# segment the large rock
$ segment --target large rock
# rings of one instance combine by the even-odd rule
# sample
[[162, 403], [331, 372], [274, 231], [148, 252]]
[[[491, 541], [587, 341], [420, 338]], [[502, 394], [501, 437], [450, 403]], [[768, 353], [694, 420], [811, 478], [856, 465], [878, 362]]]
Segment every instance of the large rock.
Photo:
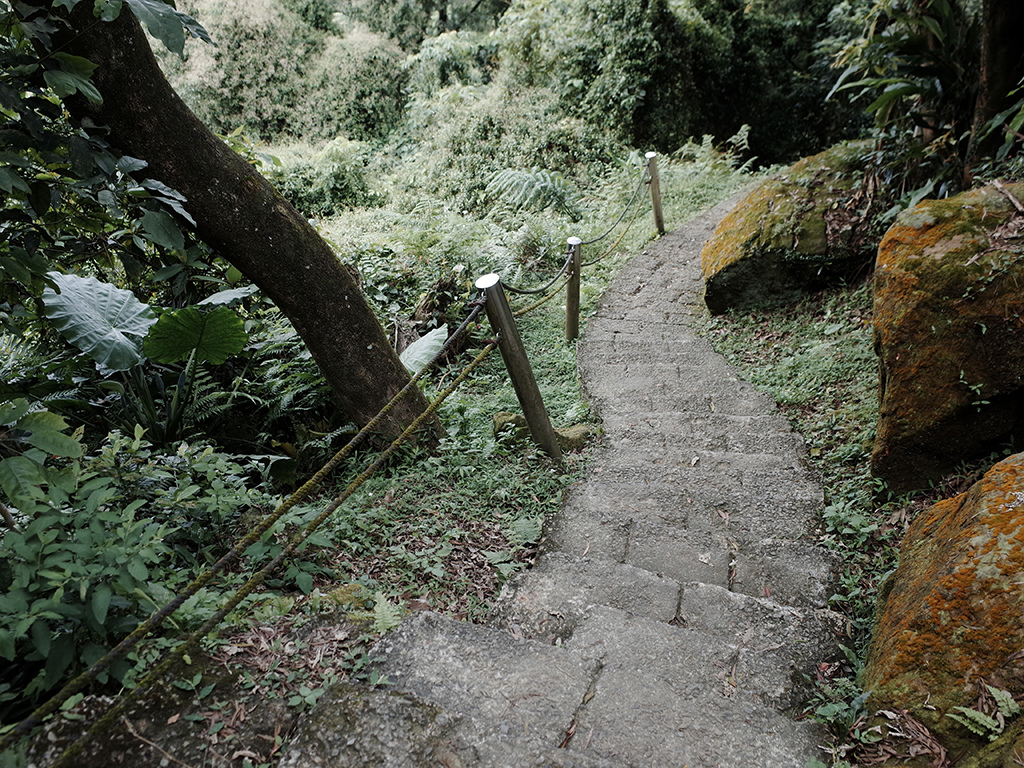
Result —
[[787, 302], [869, 269], [877, 242], [869, 233], [866, 221], [871, 202], [862, 191], [864, 145], [842, 144], [802, 161], [758, 187], [721, 221], [702, 251], [702, 271], [705, 282], [705, 302], [712, 313]]
[[[868, 703], [872, 711], [882, 710], [901, 719], [902, 731], [916, 733], [920, 743], [940, 743], [957, 766], [1003, 766], [1016, 749], [1024, 755], [1024, 740], [1020, 740], [1021, 718], [1005, 717], [1005, 730], [987, 729], [992, 745], [947, 715], [967, 716], [958, 708], [977, 709], [994, 718], [998, 710], [988, 686], [1018, 695], [1024, 692], [1024, 454], [1019, 453], [997, 464], [966, 493], [933, 506], [914, 521], [903, 542], [899, 564], [886, 598], [882, 601], [862, 682], [871, 693]], [[889, 735], [886, 746], [907, 755], [908, 740]], [[907, 726], [909, 716], [928, 729], [931, 735]]]
[[871, 471], [898, 492], [919, 488], [955, 469], [964, 459], [982, 456], [1021, 431], [1024, 408], [1024, 324], [1022, 243], [1017, 237], [1024, 228], [1024, 219], [1011, 198], [1024, 198], [1024, 183], [1001, 189], [989, 186], [943, 201], [927, 201], [902, 214], [880, 243], [875, 276], [874, 330], [876, 351], [880, 358], [880, 413]]

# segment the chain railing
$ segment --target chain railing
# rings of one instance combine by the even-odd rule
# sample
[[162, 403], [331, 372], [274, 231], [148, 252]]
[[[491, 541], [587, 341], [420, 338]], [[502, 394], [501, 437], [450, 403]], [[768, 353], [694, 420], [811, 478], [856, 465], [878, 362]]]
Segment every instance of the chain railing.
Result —
[[[561, 278], [565, 276], [566, 300], [565, 336], [567, 341], [574, 341], [579, 336], [579, 303], [581, 272], [584, 267], [595, 265], [614, 252], [627, 234], [639, 215], [642, 207], [636, 204], [641, 197], [640, 192], [646, 184], [649, 188], [655, 227], [660, 236], [665, 232], [661, 201], [660, 184], [657, 165], [657, 152], [647, 152], [639, 179], [628, 201], [612, 225], [596, 237], [586, 240], [574, 236], [567, 239], [566, 258], [560, 270], [544, 285], [534, 288], [523, 288], [503, 284], [504, 291], [518, 295], [533, 295], [547, 293]], [[582, 262], [582, 247], [596, 244], [610, 236], [632, 210], [632, 215], [614, 243], [599, 256], [587, 262]], [[518, 317], [538, 307], [560, 292], [563, 286], [559, 286], [556, 290], [534, 304], [513, 313], [512, 317]]]

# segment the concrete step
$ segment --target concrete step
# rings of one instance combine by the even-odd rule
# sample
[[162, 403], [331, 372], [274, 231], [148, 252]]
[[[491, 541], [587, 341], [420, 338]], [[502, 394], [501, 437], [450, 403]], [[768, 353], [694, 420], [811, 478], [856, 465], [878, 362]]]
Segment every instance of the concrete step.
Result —
[[376, 667], [394, 686], [394, 690], [362, 691], [348, 684], [332, 687], [307, 718], [279, 765], [283, 768], [378, 765], [396, 768], [443, 765], [506, 768], [541, 765], [588, 768], [671, 766], [801, 766], [816, 753], [824, 735], [816, 725], [794, 720], [778, 710], [792, 704], [792, 677], [817, 659], [802, 650], [814, 647], [830, 629], [823, 612], [802, 612], [706, 585], [685, 585], [681, 626], [605, 606], [594, 606], [560, 645], [518, 638], [500, 629], [470, 625], [432, 614], [418, 614], [385, 638], [376, 650], [385, 658]]

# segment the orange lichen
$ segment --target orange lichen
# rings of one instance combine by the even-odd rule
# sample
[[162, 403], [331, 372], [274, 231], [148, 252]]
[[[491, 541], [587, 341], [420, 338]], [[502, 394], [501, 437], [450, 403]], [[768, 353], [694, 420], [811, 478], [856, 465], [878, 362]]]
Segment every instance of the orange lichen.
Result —
[[1024, 565], [1024, 453], [1002, 461], [965, 494], [936, 504], [912, 523], [904, 542], [893, 586], [877, 622], [864, 681], [876, 706], [914, 710], [940, 733], [953, 727], [940, 716], [955, 706], [969, 706], [974, 693], [973, 682], [981, 677], [1016, 693], [1024, 692], [1024, 666], [1014, 656], [1024, 649], [1024, 582], [1020, 579]]
[[[874, 335], [885, 384], [881, 399], [873, 472], [899, 491], [917, 487], [947, 471], [972, 454], [984, 452], [995, 437], [975, 414], [1004, 394], [1008, 396], [1024, 388], [1024, 347], [1017, 335], [1021, 323], [1009, 308], [1018, 303], [1024, 267], [1018, 255], [1007, 251], [1009, 239], [1000, 235], [1017, 214], [1007, 198], [992, 186], [943, 201], [927, 201], [902, 215], [880, 243], [875, 279]], [[988, 418], [1012, 427], [1017, 417], [1006, 411]], [[1010, 194], [1024, 194], [1024, 185], [1009, 185]]]

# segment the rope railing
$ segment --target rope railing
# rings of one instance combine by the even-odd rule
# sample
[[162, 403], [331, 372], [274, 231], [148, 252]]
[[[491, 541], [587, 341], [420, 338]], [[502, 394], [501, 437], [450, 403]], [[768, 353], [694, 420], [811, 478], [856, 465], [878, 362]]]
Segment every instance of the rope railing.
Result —
[[[499, 348], [535, 442], [554, 460], [561, 461], [561, 451], [516, 327], [515, 318], [539, 307], [567, 288], [566, 338], [571, 341], [578, 335], [579, 284], [581, 267], [595, 264], [616, 249], [639, 214], [639, 205], [613, 247], [599, 258], [584, 264], [580, 260], [581, 246], [593, 244], [609, 236], [634, 205], [645, 182], [650, 185], [656, 225], [660, 234], [664, 234], [655, 153], [648, 153], [637, 188], [614, 224], [600, 236], [586, 242], [574, 237], [568, 239], [567, 257], [560, 271], [545, 285], [531, 290], [503, 286], [498, 274], [485, 275], [476, 281], [483, 297], [470, 303], [471, 311], [430, 362], [415, 374], [362, 429], [309, 479], [222, 556], [188, 584], [175, 597], [140, 624], [117, 645], [5, 733], [0, 734], [0, 753], [19, 742], [156, 630], [187, 601], [243, 555], [246, 550], [272, 528], [285, 514], [308, 498], [342, 462], [373, 433], [392, 410], [455, 345], [485, 310], [496, 336], [402, 433], [314, 519], [292, 535], [284, 549], [233, 593], [210, 618], [158, 662], [136, 686], [122, 694], [114, 705], [57, 759], [52, 768], [68, 766], [70, 760], [81, 752], [87, 740], [108, 727], [144, 691], [149, 689], [201, 643], [247, 596], [260, 587], [269, 575], [286, 560], [379, 469], [432, 418], [439, 407], [495, 348]], [[535, 295], [547, 292], [564, 276], [565, 282], [533, 304], [514, 313], [510, 309], [503, 289], [519, 295]]]
[[282, 551], [244, 584], [209, 618], [157, 664], [136, 686], [125, 693], [81, 737], [68, 747], [50, 768], [72, 768], [71, 760], [83, 751], [89, 739], [103, 732], [137, 699], [141, 692], [150, 689], [175, 667], [187, 655], [197, 650], [201, 641], [218, 627], [223, 620], [247, 596], [260, 586], [273, 571], [296, 552], [301, 545], [335, 512], [418, 431], [423, 427], [441, 405], [465, 380], [474, 369], [498, 346], [498, 342], [490, 342], [446, 389], [442, 391], [402, 433], [313, 520], [292, 536]]
[[629, 200], [617, 219], [606, 231], [597, 237], [581, 242], [583, 246], [596, 244], [610, 235], [611, 233], [621, 222], [638, 197], [640, 191], [648, 180], [648, 176], [651, 159], [647, 159], [643, 167], [640, 179]]
[[504, 284], [505, 289], [510, 293], [521, 295], [534, 295], [544, 293], [562, 277], [569, 268], [572, 259], [571, 246], [566, 259], [561, 268], [549, 282], [543, 286], [532, 289], [523, 289]]
[[[170, 601], [138, 626], [115, 647], [68, 683], [9, 731], [0, 736], [0, 752], [22, 739], [54, 713], [71, 697], [82, 691], [115, 663], [156, 630], [188, 600], [234, 562], [284, 515], [304, 500], [323, 483], [327, 476], [371, 434], [388, 414], [418, 383], [425, 374], [450, 351], [484, 309], [482, 301], [475, 301], [469, 314], [429, 363], [413, 376], [405, 386], [344, 446], [308, 481], [284, 501], [253, 530], [236, 542], [229, 551], [186, 586]], [[398, 444], [404, 443], [454, 390], [450, 388], [437, 398], [412, 425], [402, 433], [382, 456], [390, 456]], [[246, 594], [259, 585], [251, 580], [242, 589], [252, 585]], [[496, 346], [492, 344], [485, 349], [488, 354]], [[467, 371], [455, 381], [464, 381]], [[341, 505], [332, 506], [327, 516]], [[468, 371], [480, 363], [474, 361]], [[266, 575], [261, 570], [260, 583]], [[281, 562], [275, 559], [273, 568]]]

